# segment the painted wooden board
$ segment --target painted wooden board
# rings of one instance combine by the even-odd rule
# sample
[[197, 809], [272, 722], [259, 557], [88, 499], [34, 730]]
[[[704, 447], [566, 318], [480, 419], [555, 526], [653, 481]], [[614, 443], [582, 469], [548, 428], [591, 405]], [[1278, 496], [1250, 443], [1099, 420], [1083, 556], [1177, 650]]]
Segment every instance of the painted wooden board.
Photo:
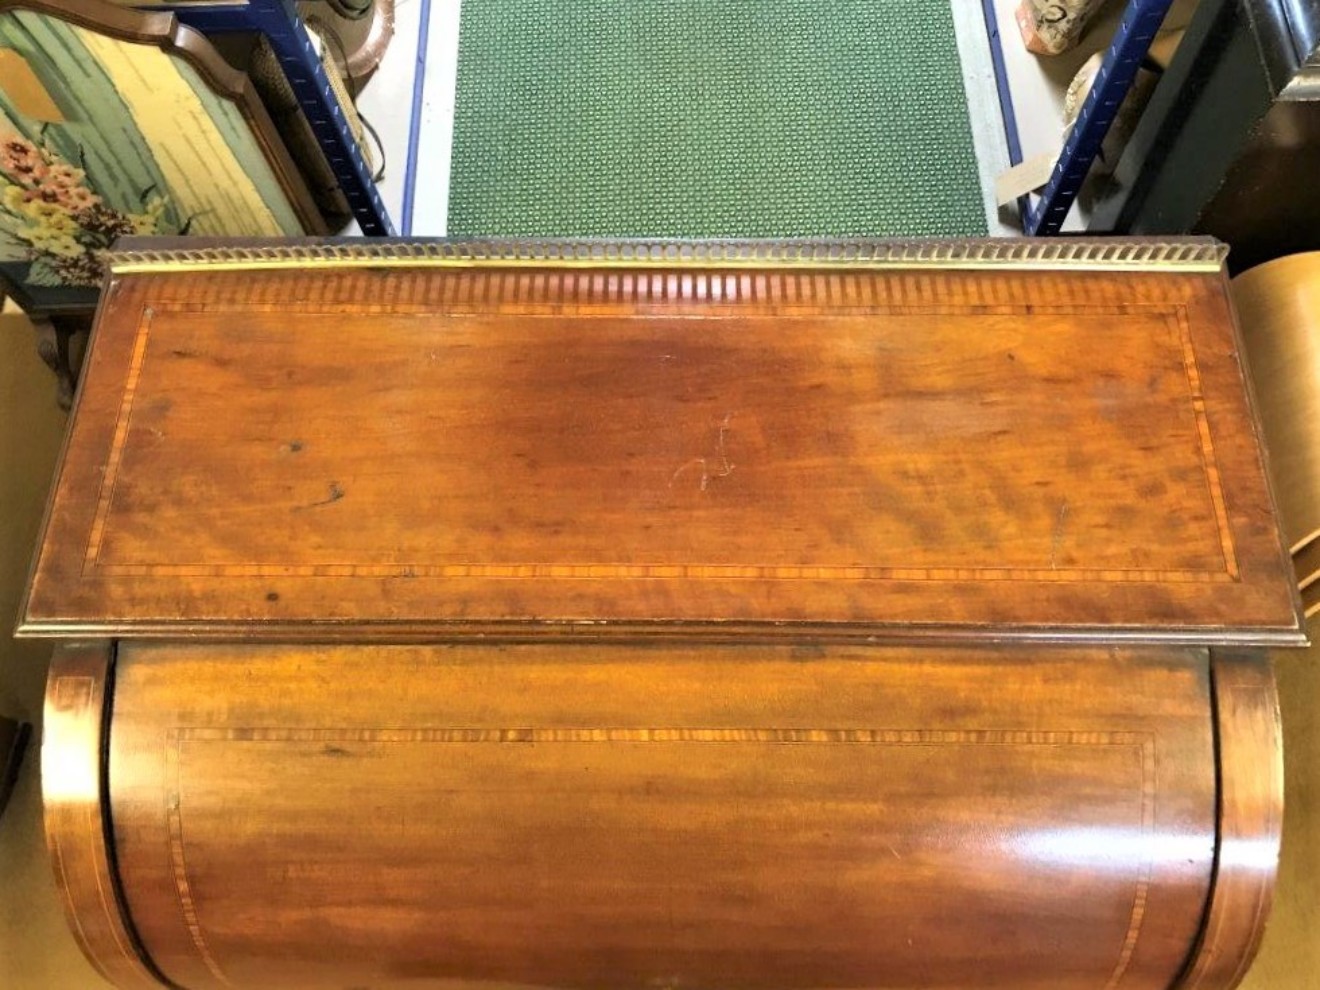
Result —
[[91, 0], [72, 7], [35, 0], [0, 0], [0, 142], [0, 276], [26, 308], [47, 311], [91, 310], [104, 274], [105, 254], [118, 237], [133, 234], [283, 236], [325, 232], [326, 225], [247, 77], [224, 62], [208, 41], [162, 12], [145, 13]]

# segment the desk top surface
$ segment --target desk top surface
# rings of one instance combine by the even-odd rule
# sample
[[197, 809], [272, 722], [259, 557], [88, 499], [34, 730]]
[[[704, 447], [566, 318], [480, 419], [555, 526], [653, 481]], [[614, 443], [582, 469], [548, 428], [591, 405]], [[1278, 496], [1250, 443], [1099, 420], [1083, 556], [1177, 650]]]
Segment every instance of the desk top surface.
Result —
[[1217, 248], [1202, 242], [1176, 249], [1112, 242], [1088, 248], [872, 245], [813, 259], [784, 246], [706, 248], [684, 260], [641, 247], [564, 260], [545, 250], [363, 243], [275, 249], [121, 253], [106, 291], [20, 628], [25, 634], [363, 638], [722, 635], [871, 640], [1014, 638], [1279, 643], [1302, 641], [1295, 588], [1272, 508]]

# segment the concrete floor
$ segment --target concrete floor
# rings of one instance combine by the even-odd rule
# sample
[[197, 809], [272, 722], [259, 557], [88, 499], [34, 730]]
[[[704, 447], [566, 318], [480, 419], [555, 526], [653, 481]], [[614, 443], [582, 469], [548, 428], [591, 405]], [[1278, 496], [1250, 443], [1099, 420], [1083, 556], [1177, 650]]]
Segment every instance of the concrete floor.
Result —
[[[1320, 646], [1307, 651], [1280, 653], [1277, 659], [1285, 735], [1287, 803], [1282, 867], [1274, 911], [1257, 963], [1242, 986], [1250, 990], [1320, 990], [1320, 734]], [[16, 612], [66, 420], [55, 402], [55, 379], [36, 356], [32, 328], [17, 314], [0, 315], [0, 623], [10, 624]], [[0, 819], [0, 988], [7, 990], [90, 990], [106, 986], [85, 962], [66, 927], [47, 860], [41, 828], [37, 746], [30, 747], [11, 803]], [[39, 724], [49, 644], [15, 640], [0, 630], [0, 714]], [[1320, 622], [1313, 622], [1312, 637], [1320, 641]]]

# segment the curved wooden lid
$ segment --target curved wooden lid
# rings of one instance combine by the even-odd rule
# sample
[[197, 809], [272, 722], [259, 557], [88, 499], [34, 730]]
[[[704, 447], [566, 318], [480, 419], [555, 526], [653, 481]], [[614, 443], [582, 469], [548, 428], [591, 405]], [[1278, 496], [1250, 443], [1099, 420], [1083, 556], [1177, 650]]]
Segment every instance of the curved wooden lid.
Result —
[[933, 245], [723, 245], [587, 249], [360, 243], [124, 253], [109, 284], [20, 630], [24, 633], [388, 638], [557, 635], [833, 637], [854, 639], [1083, 638], [1263, 643], [1302, 642], [1297, 602], [1262, 465], [1216, 244], [1054, 241]]

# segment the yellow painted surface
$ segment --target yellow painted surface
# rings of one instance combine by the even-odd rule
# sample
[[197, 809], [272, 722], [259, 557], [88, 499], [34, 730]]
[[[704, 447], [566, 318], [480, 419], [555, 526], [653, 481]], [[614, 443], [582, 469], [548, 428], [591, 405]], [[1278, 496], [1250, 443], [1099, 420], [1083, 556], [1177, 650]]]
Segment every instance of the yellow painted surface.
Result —
[[166, 181], [181, 216], [192, 217], [191, 235], [276, 236], [286, 233], [243, 170], [237, 158], [176, 67], [172, 57], [150, 46], [122, 42], [75, 26], [79, 41], [94, 55], [128, 107], [137, 126], [148, 143]]
[[20, 113], [34, 120], [51, 123], [62, 122], [65, 118], [53, 97], [20, 53], [12, 49], [0, 48], [0, 86]]

